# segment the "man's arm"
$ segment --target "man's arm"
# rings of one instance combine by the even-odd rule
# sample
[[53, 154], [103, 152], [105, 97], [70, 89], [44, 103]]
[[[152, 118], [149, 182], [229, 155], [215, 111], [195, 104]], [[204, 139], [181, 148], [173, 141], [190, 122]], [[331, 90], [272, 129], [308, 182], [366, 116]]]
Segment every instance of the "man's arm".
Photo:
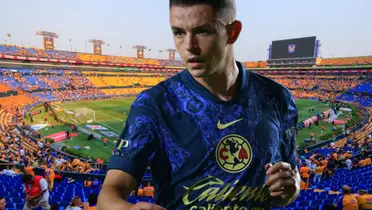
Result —
[[43, 190], [34, 196], [28, 196], [28, 200], [31, 201], [33, 201], [43, 196], [43, 194], [48, 190]]
[[[296, 128], [298, 121], [298, 113], [294, 98], [292, 94], [287, 90], [285, 90], [283, 98], [284, 98], [284, 102], [282, 122], [281, 131], [282, 129], [281, 139], [280, 150], [282, 161], [288, 164], [279, 163], [277, 168], [273, 167], [272, 169], [280, 169], [276, 172], [287, 175], [287, 178], [282, 177], [282, 188], [284, 188], [280, 194], [278, 191], [277, 195], [273, 199], [273, 204], [277, 206], [285, 206], [293, 202], [298, 196], [300, 192], [301, 183], [301, 179], [299, 171], [297, 167], [297, 163], [296, 158], [297, 154], [296, 147]], [[272, 172], [277, 170], [272, 170]]]
[[108, 171], [99, 196], [97, 210], [104, 210], [108, 209], [113, 210], [121, 210], [125, 209], [138, 210], [153, 210], [164, 209], [154, 204], [141, 202], [134, 205], [128, 203], [125, 200], [134, 188], [141, 180], [147, 167], [149, 159], [155, 151], [154, 144], [158, 141], [157, 136], [157, 112], [154, 106], [155, 102], [151, 98], [146, 91], [139, 95], [137, 99], [132, 105], [122, 133], [119, 138], [108, 164]]
[[141, 202], [134, 204], [129, 204], [126, 200], [130, 193], [135, 187], [137, 183], [135, 178], [129, 174], [124, 172], [120, 170], [109, 170], [107, 174], [98, 198], [97, 210], [104, 210], [108, 209], [113, 210], [157, 210], [167, 210], [155, 204], [143, 202]]
[[111, 209], [113, 210], [118, 209], [130, 209], [133, 205], [123, 199], [126, 199], [137, 184], [135, 178], [129, 174], [124, 172], [120, 170], [109, 170], [107, 174], [100, 193], [98, 200], [97, 210]]

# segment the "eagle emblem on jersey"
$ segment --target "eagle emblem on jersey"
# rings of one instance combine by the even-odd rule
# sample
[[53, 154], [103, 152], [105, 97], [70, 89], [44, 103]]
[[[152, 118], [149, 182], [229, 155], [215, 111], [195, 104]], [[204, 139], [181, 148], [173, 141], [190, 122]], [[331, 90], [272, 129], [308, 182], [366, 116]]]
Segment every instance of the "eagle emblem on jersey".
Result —
[[218, 164], [221, 168], [227, 172], [232, 173], [239, 173], [243, 171], [251, 164], [252, 158], [252, 148], [248, 141], [243, 137], [239, 135], [235, 134], [231, 134], [222, 138], [217, 145], [216, 150], [216, 159]]

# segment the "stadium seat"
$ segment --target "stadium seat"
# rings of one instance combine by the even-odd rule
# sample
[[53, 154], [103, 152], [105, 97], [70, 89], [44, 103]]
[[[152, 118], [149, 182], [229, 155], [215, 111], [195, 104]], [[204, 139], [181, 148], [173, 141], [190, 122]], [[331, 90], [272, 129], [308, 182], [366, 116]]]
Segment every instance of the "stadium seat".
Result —
[[24, 199], [20, 198], [14, 198], [13, 196], [12, 202], [15, 203], [23, 203], [24, 201]]
[[69, 206], [71, 201], [67, 202], [60, 202], [60, 206], [65, 208], [66, 206], [67, 208], [68, 204]]
[[314, 195], [309, 195], [311, 196], [307, 196], [306, 199], [307, 200], [309, 201], [316, 200], [316, 196]]
[[319, 206], [323, 204], [323, 200], [314, 200], [311, 202], [311, 206]]
[[23, 203], [16, 203], [16, 209], [23, 209], [24, 205]]
[[128, 202], [134, 204], [138, 202], [138, 199], [135, 197], [129, 197], [127, 200]]
[[7, 202], [6, 207], [6, 209], [11, 209], [15, 208], [14, 204], [9, 202]]
[[311, 210], [321, 210], [321, 206], [319, 205], [314, 205], [312, 204], [311, 206], [306, 209]]
[[305, 207], [310, 205], [310, 201], [306, 200], [307, 201], [301, 201], [298, 206], [301, 207]]

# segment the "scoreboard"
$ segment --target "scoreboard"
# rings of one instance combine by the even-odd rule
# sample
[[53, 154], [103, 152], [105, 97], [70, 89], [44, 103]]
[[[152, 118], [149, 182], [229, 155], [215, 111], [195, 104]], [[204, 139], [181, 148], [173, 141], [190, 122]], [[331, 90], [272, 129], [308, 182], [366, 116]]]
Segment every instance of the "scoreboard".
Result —
[[313, 37], [308, 37], [292, 39], [274, 41], [272, 42], [271, 51], [271, 59], [278, 59], [299, 58], [304, 58], [315, 57], [316, 36], [311, 36]]

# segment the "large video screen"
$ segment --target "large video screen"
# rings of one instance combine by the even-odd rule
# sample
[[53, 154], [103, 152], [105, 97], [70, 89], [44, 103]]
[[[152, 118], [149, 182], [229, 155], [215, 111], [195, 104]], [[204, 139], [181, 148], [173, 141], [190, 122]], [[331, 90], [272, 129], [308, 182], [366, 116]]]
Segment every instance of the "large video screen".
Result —
[[271, 59], [278, 59], [293, 58], [314, 57], [316, 38], [314, 35], [313, 37], [309, 37], [293, 39], [283, 40], [273, 41], [272, 44], [272, 50]]

